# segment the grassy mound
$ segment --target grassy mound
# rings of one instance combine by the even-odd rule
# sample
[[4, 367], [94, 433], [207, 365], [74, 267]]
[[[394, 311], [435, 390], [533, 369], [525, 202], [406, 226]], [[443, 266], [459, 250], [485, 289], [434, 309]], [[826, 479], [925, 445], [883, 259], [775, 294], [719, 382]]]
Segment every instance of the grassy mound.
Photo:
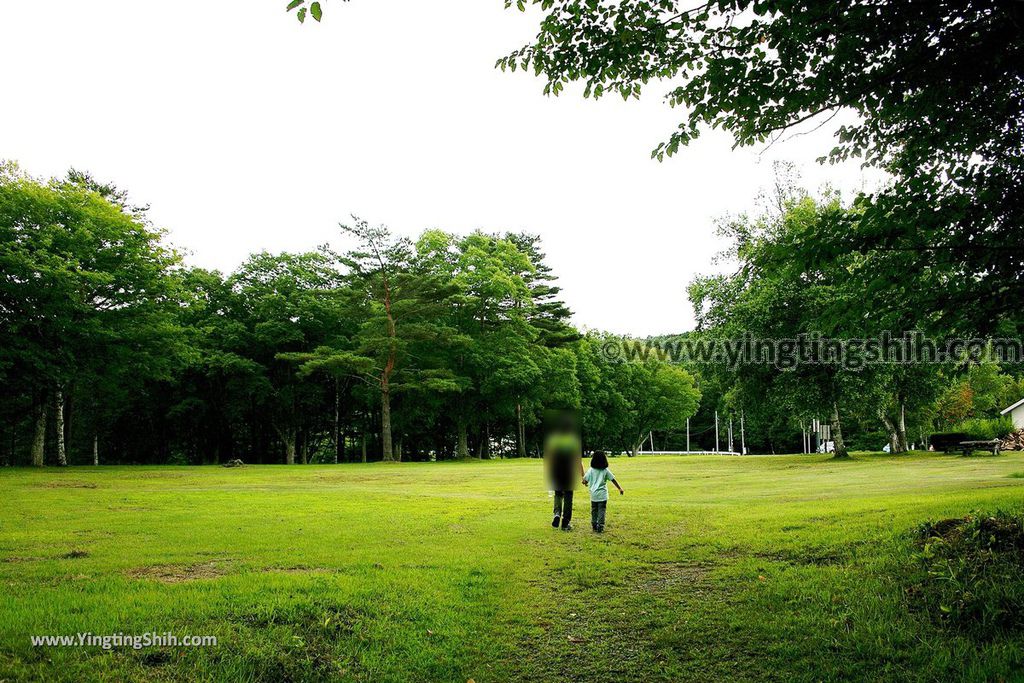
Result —
[[950, 628], [980, 638], [990, 638], [1002, 632], [1024, 630], [1024, 517], [1003, 512], [992, 515], [974, 515], [925, 523], [917, 530], [918, 556], [923, 571], [910, 591], [936, 621]]

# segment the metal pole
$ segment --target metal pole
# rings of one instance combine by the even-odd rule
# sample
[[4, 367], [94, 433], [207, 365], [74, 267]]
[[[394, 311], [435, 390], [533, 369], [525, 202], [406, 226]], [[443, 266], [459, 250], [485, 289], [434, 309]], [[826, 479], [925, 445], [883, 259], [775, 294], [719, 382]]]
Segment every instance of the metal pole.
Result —
[[650, 448], [652, 453], [656, 450], [655, 449], [653, 439], [653, 432], [649, 431]]
[[728, 428], [728, 452], [734, 452], [733, 437], [733, 418], [731, 414], [730, 416]]
[[740, 427], [741, 437], [741, 454], [745, 455], [746, 453], [745, 441], [744, 420], [744, 413], [741, 409]]
[[690, 418], [687, 418], [686, 425], [686, 449], [688, 454], [690, 451]]
[[715, 453], [719, 453], [719, 423], [718, 412], [716, 409], [715, 414], [715, 435], [716, 439], [715, 444]]

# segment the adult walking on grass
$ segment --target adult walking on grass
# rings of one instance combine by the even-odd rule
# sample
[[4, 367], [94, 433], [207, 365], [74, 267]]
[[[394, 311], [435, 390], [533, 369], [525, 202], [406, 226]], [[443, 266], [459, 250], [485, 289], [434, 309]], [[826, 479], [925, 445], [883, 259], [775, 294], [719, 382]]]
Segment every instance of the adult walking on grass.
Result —
[[554, 492], [554, 505], [552, 526], [570, 532], [573, 507], [573, 495], [577, 482], [581, 481], [583, 474], [581, 441], [576, 426], [576, 421], [570, 413], [561, 413], [552, 420], [552, 425], [545, 440], [544, 453], [549, 485]]

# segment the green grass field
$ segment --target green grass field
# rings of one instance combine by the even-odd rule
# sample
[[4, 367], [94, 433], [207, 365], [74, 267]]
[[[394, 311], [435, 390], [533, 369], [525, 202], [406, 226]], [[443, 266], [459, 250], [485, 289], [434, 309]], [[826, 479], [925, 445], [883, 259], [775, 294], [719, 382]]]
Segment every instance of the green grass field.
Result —
[[[590, 533], [588, 499], [578, 495], [575, 532], [553, 531], [539, 461], [224, 468], [114, 467], [1, 471], [0, 480], [0, 680], [463, 681], [650, 680], [1016, 680], [1024, 669], [1024, 639], [1001, 636], [979, 642], [939, 628], [914, 602], [907, 583], [916, 570], [910, 533], [920, 522], [983, 510], [1022, 510], [1024, 453], [992, 457], [860, 455], [845, 463], [819, 456], [618, 458], [611, 463], [627, 494], [610, 499], [606, 534]], [[218, 636], [214, 647], [125, 649], [31, 647], [29, 635], [144, 633], [154, 631]]]

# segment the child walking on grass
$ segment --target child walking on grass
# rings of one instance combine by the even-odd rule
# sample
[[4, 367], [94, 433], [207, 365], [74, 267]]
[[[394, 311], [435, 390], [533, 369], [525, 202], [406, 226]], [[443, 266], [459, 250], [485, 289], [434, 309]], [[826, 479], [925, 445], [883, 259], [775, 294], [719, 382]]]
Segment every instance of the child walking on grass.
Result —
[[611, 481], [622, 495], [624, 491], [609, 469], [607, 454], [603, 451], [596, 451], [591, 460], [590, 467], [583, 476], [583, 483], [589, 487], [591, 500], [591, 515], [592, 527], [595, 532], [600, 533], [604, 531], [608, 494], [607, 482]]

